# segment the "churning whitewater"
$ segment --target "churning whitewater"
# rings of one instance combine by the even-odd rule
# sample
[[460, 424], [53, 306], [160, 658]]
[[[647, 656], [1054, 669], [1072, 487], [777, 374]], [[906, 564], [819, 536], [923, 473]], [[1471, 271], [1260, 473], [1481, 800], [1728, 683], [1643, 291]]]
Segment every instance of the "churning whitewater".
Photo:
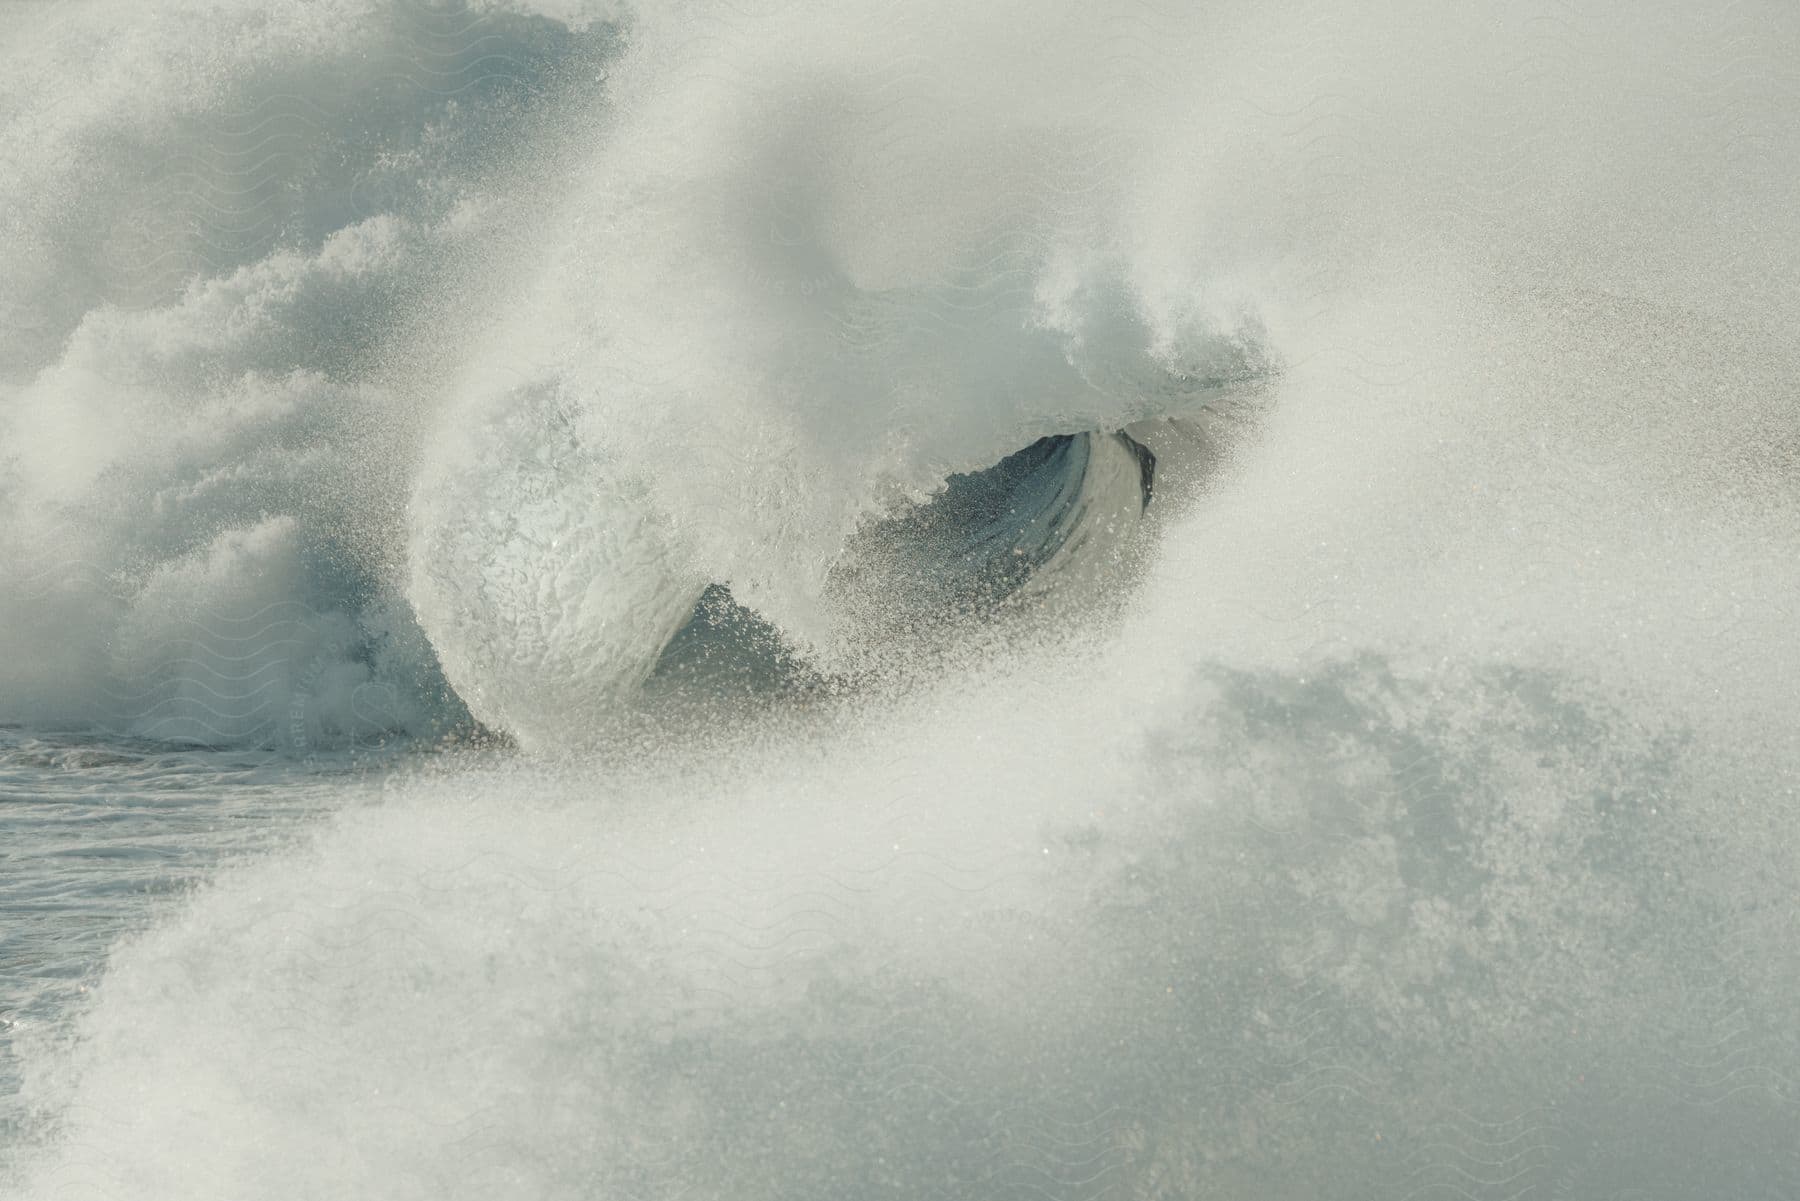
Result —
[[12, 0], [0, 39], [0, 1197], [157, 1201], [1006, 1198], [1791, 1198], [1800, 1194], [1800, 635], [1800, 9], [1771, 0], [1710, 12], [1675, 4], [831, 0]]

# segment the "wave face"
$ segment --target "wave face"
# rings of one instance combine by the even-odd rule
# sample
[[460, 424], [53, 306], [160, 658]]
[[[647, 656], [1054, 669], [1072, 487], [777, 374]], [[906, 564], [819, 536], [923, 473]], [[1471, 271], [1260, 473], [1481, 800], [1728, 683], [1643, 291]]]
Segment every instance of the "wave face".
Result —
[[[276, 752], [274, 772], [377, 739], [453, 745], [320, 819], [305, 843], [240, 861], [115, 948], [91, 1002], [20, 1046], [25, 1134], [0, 1164], [12, 1196], [146, 1198], [1792, 1196], [1800, 1073], [1795, 596], [1800, 595], [1800, 236], [1800, 9], [1770, 0], [1709, 14], [1678, 4], [865, 3], [861, 0], [640, 4], [555, 0], [33, 0], [8, 10], [0, 57], [0, 723]], [[1156, 456], [1156, 497], [1146, 509], [1124, 430]], [[989, 569], [996, 543], [1031, 570]]]

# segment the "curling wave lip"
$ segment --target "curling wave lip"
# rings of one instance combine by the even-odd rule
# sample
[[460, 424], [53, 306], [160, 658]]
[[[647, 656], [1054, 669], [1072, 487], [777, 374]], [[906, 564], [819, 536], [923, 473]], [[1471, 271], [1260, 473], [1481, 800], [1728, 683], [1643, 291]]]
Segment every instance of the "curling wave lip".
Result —
[[982, 471], [953, 475], [929, 502], [867, 528], [851, 541], [831, 584], [840, 595], [854, 594], [872, 629], [889, 633], [899, 622], [911, 627], [977, 613], [1002, 600], [1115, 582], [1119, 544], [1148, 508], [1152, 497], [1157, 459], [1147, 446], [1124, 431], [1048, 435]]

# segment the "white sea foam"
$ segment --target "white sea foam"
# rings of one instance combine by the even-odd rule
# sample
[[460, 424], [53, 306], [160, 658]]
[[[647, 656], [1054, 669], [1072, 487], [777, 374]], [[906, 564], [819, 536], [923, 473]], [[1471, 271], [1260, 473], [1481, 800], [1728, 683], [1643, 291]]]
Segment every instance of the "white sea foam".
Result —
[[[187, 4], [49, 4], [6, 35], [0, 266], [9, 297], [0, 367], [0, 718], [106, 720], [147, 736], [297, 748], [484, 719], [533, 753], [457, 751], [327, 822], [307, 846], [243, 863], [118, 950], [70, 1041], [36, 1040], [23, 1061], [36, 1132], [8, 1182], [21, 1197], [1756, 1196], [1795, 1188], [1796, 946], [1796, 429], [1800, 17], [1776, 2], [1709, 14], [1673, 5], [860, 4]], [[1224, 450], [1168, 444], [1186, 504], [1151, 506], [1148, 559], [1095, 620], [995, 625], [909, 673], [680, 724], [615, 716], [698, 590], [720, 582], [825, 679], [856, 661], [863, 624], [832, 583], [859, 528], [1039, 438], [1212, 409], [1249, 423]]]

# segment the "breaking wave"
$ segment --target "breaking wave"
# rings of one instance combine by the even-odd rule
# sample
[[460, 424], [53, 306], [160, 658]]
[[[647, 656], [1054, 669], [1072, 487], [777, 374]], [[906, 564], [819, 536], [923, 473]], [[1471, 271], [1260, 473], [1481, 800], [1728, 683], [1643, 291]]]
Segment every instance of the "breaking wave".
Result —
[[22, 1197], [1779, 1196], [1794, 1188], [1796, 779], [1800, 244], [1784, 214], [1800, 203], [1800, 21], [1791, 5], [1498, 4], [604, 3], [581, 0], [40, 0], [9, 11], [0, 58], [0, 723], [272, 752], [277, 766], [397, 738], [444, 749], [321, 819], [303, 844], [243, 860], [115, 949], [92, 1003], [22, 1046], [28, 1133], [6, 1167]]

